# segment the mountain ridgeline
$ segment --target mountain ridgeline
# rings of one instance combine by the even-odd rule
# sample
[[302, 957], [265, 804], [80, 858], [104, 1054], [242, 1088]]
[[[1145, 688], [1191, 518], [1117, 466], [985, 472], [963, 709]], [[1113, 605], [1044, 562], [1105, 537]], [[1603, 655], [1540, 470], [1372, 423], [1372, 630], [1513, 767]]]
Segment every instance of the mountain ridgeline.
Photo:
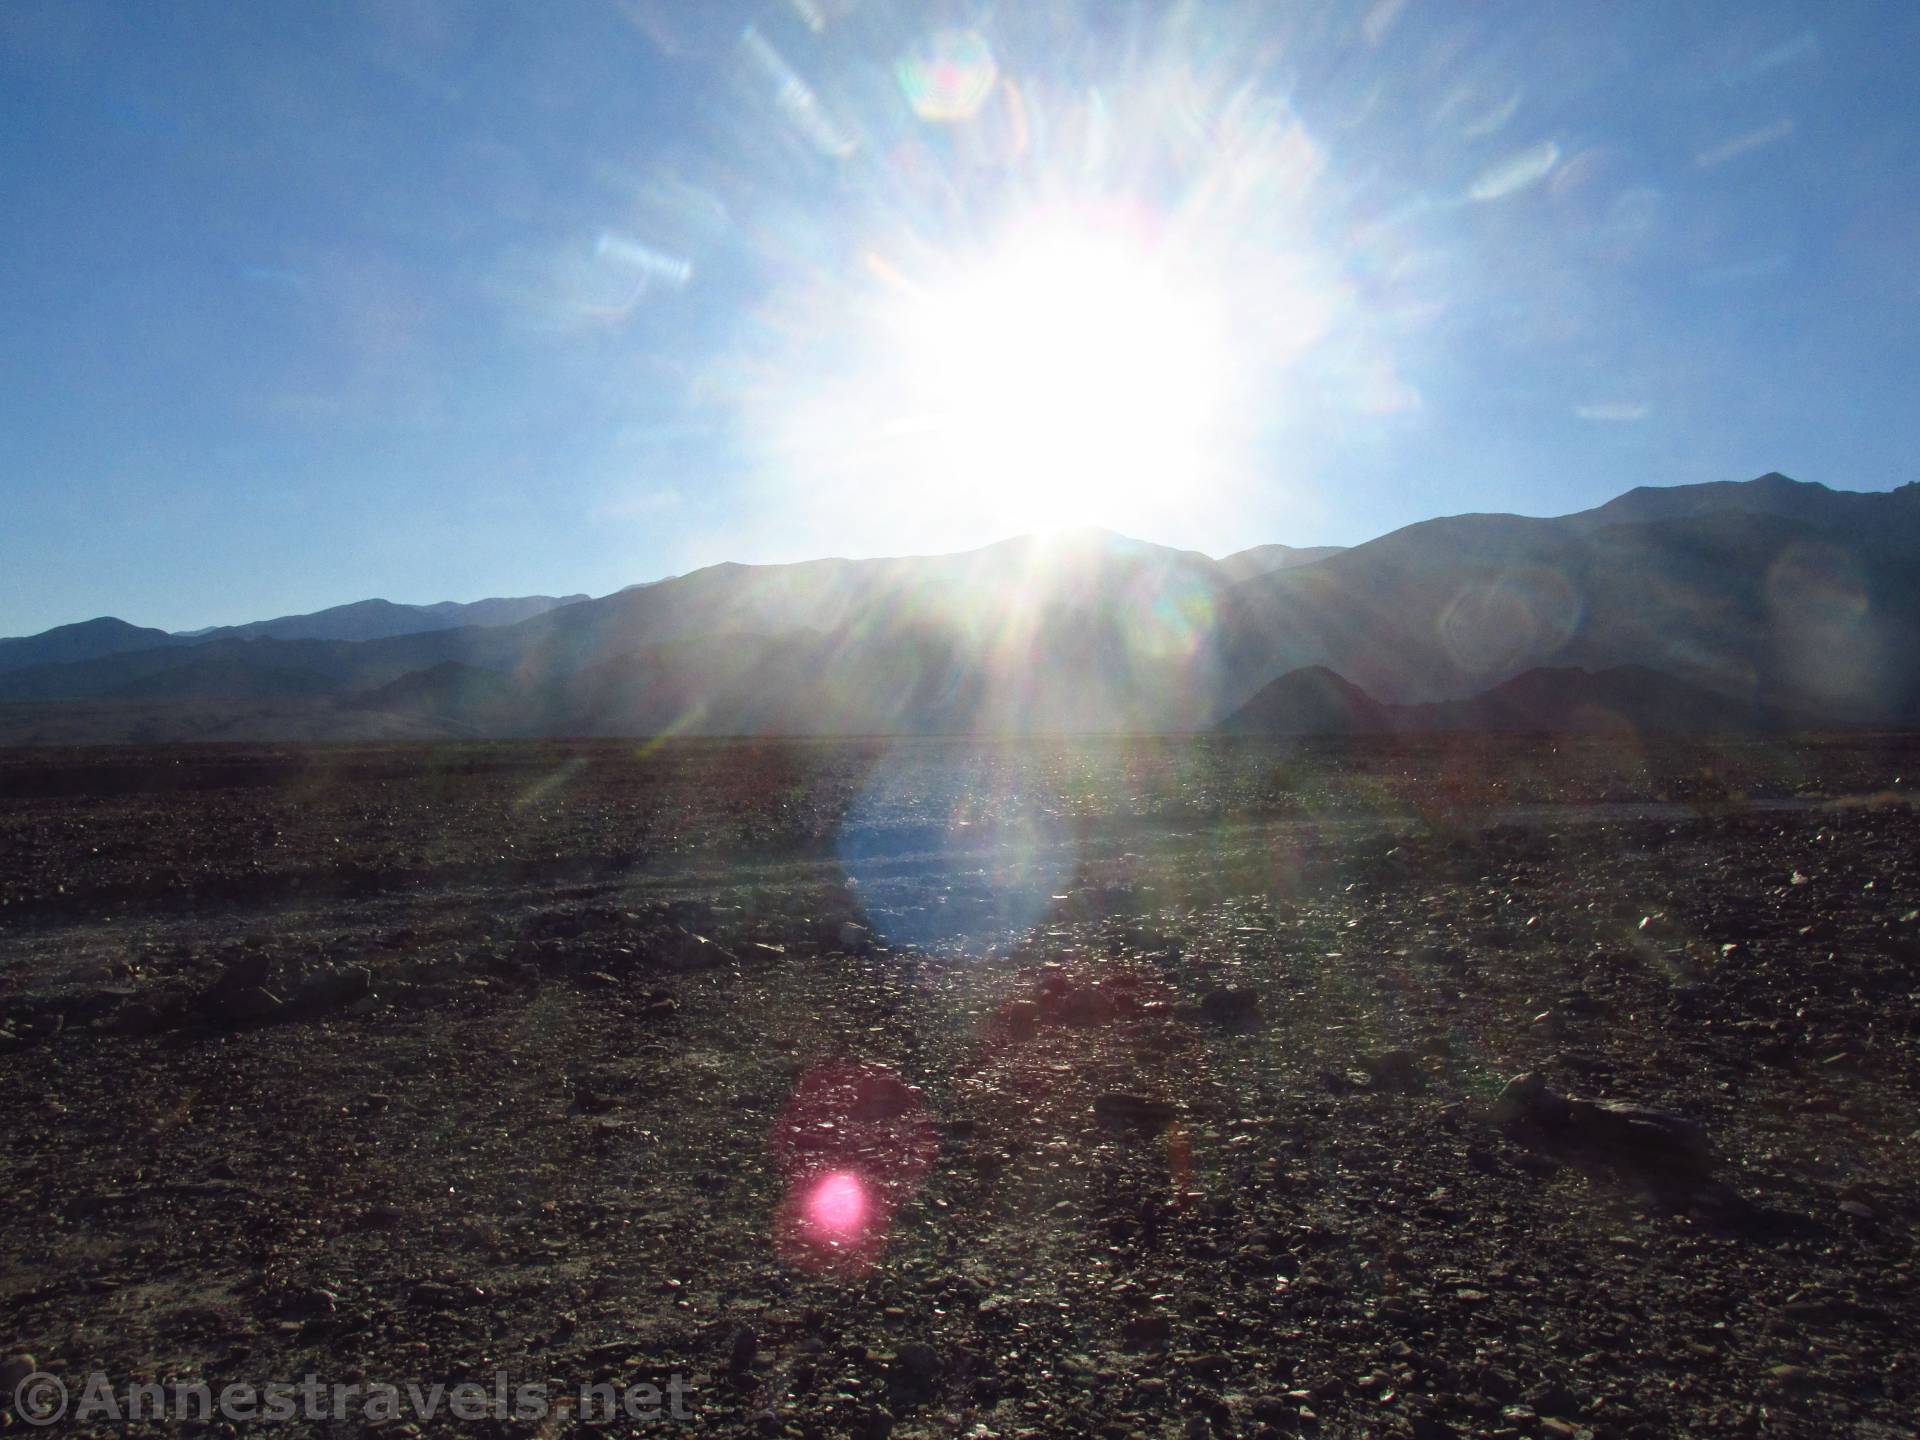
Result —
[[535, 596], [485, 599], [472, 603], [446, 602], [424, 605], [398, 604], [381, 599], [363, 600], [310, 613], [189, 632], [171, 632], [135, 626], [112, 616], [54, 628], [31, 637], [0, 639], [0, 673], [163, 648], [186, 649], [225, 639], [321, 639], [357, 641], [461, 627], [508, 625], [590, 597], [578, 594], [564, 597]]
[[1591, 511], [1550, 519], [1474, 514], [1419, 523], [1345, 551], [1264, 546], [1219, 560], [1098, 531], [1012, 540], [958, 555], [759, 566], [723, 564], [602, 597], [483, 602], [467, 609], [365, 604], [185, 637], [102, 619], [0, 644], [0, 738], [21, 741], [376, 738], [449, 736], [1250, 731], [1361, 733], [1429, 729], [1733, 729], [1920, 722], [1920, 484], [1880, 493], [1839, 492], [1772, 474], [1751, 482], [1633, 490]]

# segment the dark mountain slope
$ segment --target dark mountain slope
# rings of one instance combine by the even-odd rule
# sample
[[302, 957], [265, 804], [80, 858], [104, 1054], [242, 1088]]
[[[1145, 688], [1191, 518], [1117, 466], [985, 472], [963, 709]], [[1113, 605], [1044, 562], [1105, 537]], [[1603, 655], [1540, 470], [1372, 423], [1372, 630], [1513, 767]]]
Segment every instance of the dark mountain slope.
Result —
[[57, 627], [32, 636], [0, 639], [0, 673], [51, 665], [75, 663], [123, 653], [182, 644], [179, 639], [162, 630], [139, 627], [111, 616]]
[[[1770, 478], [1749, 485], [1635, 493], [1611, 514], [1673, 513], [1613, 524], [1605, 508], [1557, 520], [1479, 514], [1426, 522], [1319, 560], [1238, 580], [1229, 564], [1099, 531], [1010, 541], [963, 554], [766, 566], [725, 564], [493, 627], [469, 626], [361, 641], [222, 638], [17, 670], [0, 678], [0, 702], [98, 701], [146, 681], [179, 698], [272, 694], [290, 671], [315, 675], [357, 715], [383, 714], [363, 697], [416, 676], [390, 693], [396, 712], [472, 734], [869, 733], [1193, 730], [1208, 728], [1278, 676], [1319, 665], [1394, 704], [1431, 704], [1480, 693], [1539, 666], [1607, 672], [1628, 665], [1656, 670], [1763, 712], [1808, 712], [1839, 721], [1893, 723], [1920, 717], [1920, 567], [1914, 564], [1920, 488], [1857, 495]], [[237, 675], [248, 666], [271, 672], [249, 692]], [[166, 683], [154, 678], [191, 662], [197, 667]]]
[[312, 639], [360, 641], [469, 626], [506, 626], [588, 598], [583, 593], [564, 597], [540, 596], [493, 598], [468, 603], [442, 602], [425, 605], [401, 604], [375, 598], [307, 613], [196, 632], [194, 639], [201, 640], [272, 638], [281, 640]]
[[1384, 733], [1397, 728], [1390, 708], [1383, 705], [1333, 671], [1321, 666], [1311, 666], [1290, 672], [1270, 682], [1219, 724], [1221, 730], [1233, 733], [1299, 734], [1303, 735]]
[[1865, 535], [1867, 530], [1909, 545], [1920, 536], [1920, 482], [1888, 492], [1839, 492], [1819, 483], [1797, 481], [1773, 471], [1750, 482], [1722, 482], [1676, 487], [1637, 487], [1598, 507], [1564, 518], [1575, 525], [1602, 526], [1670, 521], [1729, 511], [1773, 516], [1801, 523]]
[[1912, 487], [1886, 495], [1820, 493], [1806, 499], [1815, 520], [1733, 508], [1638, 524], [1596, 524], [1587, 516], [1545, 521], [1509, 516], [1463, 516], [1411, 526], [1298, 571], [1281, 571], [1235, 587], [1222, 640], [1225, 669], [1240, 680], [1323, 664], [1389, 701], [1420, 702], [1471, 693], [1538, 665], [1649, 666], [1765, 703], [1820, 708], [1854, 720], [1910, 714], [1920, 684], [1920, 606], [1911, 528], [1920, 493]]
[[144, 674], [111, 689], [103, 698], [123, 701], [185, 698], [265, 699], [326, 695], [337, 687], [323, 675], [309, 669], [261, 664], [249, 656], [228, 653], [190, 660], [185, 664]]
[[1383, 705], [1333, 672], [1318, 667], [1292, 672], [1271, 682], [1220, 724], [1221, 731], [1240, 734], [1349, 735], [1397, 733], [1506, 732], [1547, 733], [1627, 732], [1645, 734], [1688, 732], [1732, 733], [1793, 728], [1806, 717], [1770, 710], [1643, 667], [1627, 666], [1594, 672], [1573, 668], [1534, 668], [1478, 695], [1461, 700], [1410, 706]]
[[589, 598], [582, 594], [564, 597], [536, 596], [488, 599], [470, 603], [444, 602], [428, 605], [404, 605], [376, 598], [310, 613], [178, 634], [134, 625], [110, 616], [59, 627], [32, 636], [0, 639], [0, 674], [158, 649], [178, 650], [226, 641], [260, 639], [361, 641], [469, 626], [506, 626]]

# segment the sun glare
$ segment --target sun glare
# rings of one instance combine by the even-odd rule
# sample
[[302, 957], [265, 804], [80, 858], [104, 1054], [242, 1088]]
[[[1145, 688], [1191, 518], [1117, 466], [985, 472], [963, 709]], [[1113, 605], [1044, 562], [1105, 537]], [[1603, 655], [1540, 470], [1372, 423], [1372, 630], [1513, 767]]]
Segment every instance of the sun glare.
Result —
[[936, 288], [905, 290], [892, 328], [907, 405], [897, 430], [917, 440], [916, 478], [971, 501], [1011, 530], [1044, 529], [1131, 513], [1145, 500], [1190, 488], [1217, 460], [1216, 426], [1227, 378], [1223, 315], [1210, 289], [1126, 230], [1063, 226], [1024, 232]]

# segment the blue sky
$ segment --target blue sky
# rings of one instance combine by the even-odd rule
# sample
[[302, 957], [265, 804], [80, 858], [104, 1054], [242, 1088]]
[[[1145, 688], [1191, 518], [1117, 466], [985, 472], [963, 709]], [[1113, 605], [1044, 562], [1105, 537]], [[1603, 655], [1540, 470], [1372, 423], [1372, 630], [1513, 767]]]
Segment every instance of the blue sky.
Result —
[[104, 614], [180, 629], [381, 596], [409, 601], [613, 588], [708, 563], [959, 549], [1035, 524], [1094, 523], [1218, 554], [1259, 542], [1350, 543], [1441, 512], [1580, 509], [1636, 484], [1747, 478], [1771, 469], [1845, 488], [1884, 489], [1916, 478], [1920, 222], [1920, 7], [1904, 4], [1691, 4], [909, 5], [880, 0], [613, 0], [524, 7], [393, 0], [306, 6], [8, 0], [0, 32], [0, 634]]

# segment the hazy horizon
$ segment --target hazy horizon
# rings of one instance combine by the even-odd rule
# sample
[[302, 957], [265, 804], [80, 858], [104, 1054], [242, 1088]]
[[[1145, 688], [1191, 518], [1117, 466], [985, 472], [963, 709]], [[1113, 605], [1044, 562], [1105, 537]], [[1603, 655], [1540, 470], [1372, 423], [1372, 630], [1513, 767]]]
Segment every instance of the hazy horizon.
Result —
[[[729, 564], [772, 566], [828, 562], [858, 562], [914, 559], [973, 553], [1003, 545], [1090, 533], [1102, 533], [1133, 542], [1205, 555], [1208, 559], [1223, 561], [1245, 552], [1279, 544], [1291, 550], [1347, 549], [1381, 537], [1372, 534], [1342, 546], [1267, 540], [1257, 541], [1234, 549], [1215, 552], [1195, 551], [1188, 547], [1168, 546], [1148, 535], [1128, 535], [1101, 525], [1063, 526], [1008, 535], [947, 550], [862, 554], [830, 554], [799, 556], [789, 559], [745, 561], [726, 556], [682, 571], [630, 580], [605, 592], [580, 592], [569, 590], [533, 592], [555, 598], [579, 595], [592, 599], [679, 578], [717, 566]], [[147, 628], [167, 630], [171, 634], [188, 637], [229, 626], [302, 615], [372, 601], [382, 601], [396, 605], [423, 608], [449, 604], [462, 605], [498, 598], [513, 598], [496, 591], [483, 591], [464, 596], [415, 599], [391, 595], [357, 595], [316, 605], [309, 611], [283, 611], [191, 626], [167, 626], [123, 615], [96, 614], [58, 621], [42, 630], [104, 618], [120, 619]], [[40, 632], [10, 631], [0, 624], [0, 635], [11, 637]], [[1516, 512], [1497, 512], [1515, 514], [1525, 518], [1557, 518], [1558, 514], [1529, 516]], [[1820, 484], [1789, 476], [1785, 478], [1801, 483]], [[1446, 518], [1432, 515], [1423, 519]], [[1872, 490], [1855, 493], [1877, 493]]]

